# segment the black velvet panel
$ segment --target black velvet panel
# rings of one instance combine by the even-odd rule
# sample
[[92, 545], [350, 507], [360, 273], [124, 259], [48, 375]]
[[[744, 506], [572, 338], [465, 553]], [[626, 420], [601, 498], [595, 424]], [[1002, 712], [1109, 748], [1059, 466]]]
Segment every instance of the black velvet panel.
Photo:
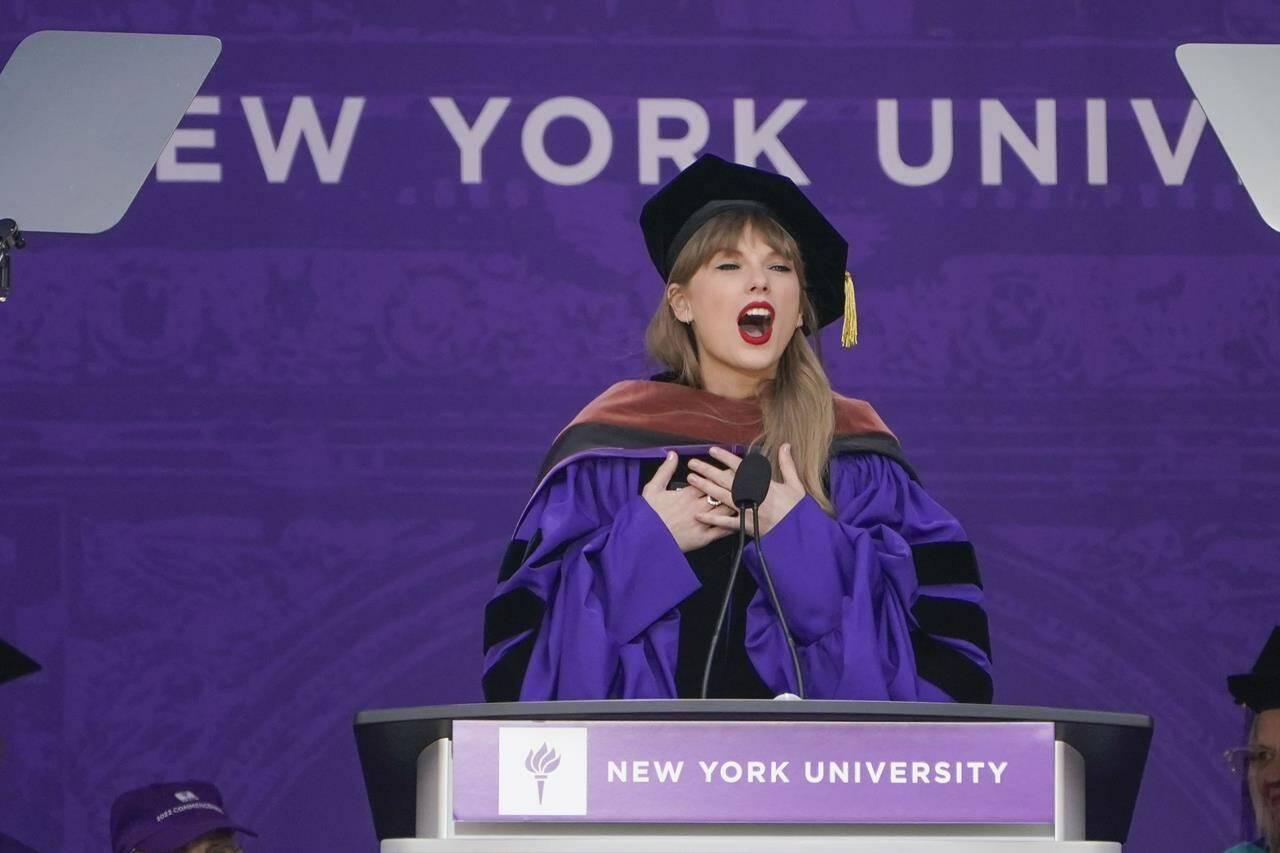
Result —
[[484, 625], [484, 649], [487, 651], [495, 645], [524, 631], [537, 629], [541, 621], [545, 608], [545, 602], [527, 588], [520, 587], [509, 591], [493, 599], [485, 608]]
[[486, 702], [513, 702], [519, 700], [522, 686], [536, 638], [533, 633], [510, 648], [482, 678], [482, 687]]
[[973, 584], [981, 589], [982, 583], [974, 549], [970, 542], [943, 542], [915, 545], [911, 548], [918, 581], [921, 586], [948, 584]]
[[992, 703], [993, 696], [993, 684], [990, 675], [980, 666], [961, 652], [917, 630], [912, 632], [911, 637], [918, 675], [942, 690], [958, 702], [984, 704]]
[[517, 571], [524, 561], [526, 554], [532, 551], [541, 536], [541, 531], [537, 530], [532, 541], [528, 540], [514, 539], [508, 544], [501, 561], [498, 576], [498, 584], [504, 583]]
[[970, 602], [952, 599], [920, 595], [911, 610], [921, 630], [931, 635], [950, 637], [967, 641], [982, 650], [990, 659], [991, 653], [987, 614], [981, 607]]

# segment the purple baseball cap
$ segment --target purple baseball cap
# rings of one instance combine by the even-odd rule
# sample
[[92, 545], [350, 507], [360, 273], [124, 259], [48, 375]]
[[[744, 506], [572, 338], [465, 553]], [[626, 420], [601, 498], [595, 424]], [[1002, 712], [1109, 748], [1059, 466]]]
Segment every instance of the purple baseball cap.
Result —
[[128, 791], [120, 795], [113, 804], [110, 819], [112, 853], [171, 853], [204, 834], [217, 830], [229, 830], [257, 837], [256, 833], [234, 822], [226, 812], [218, 789], [209, 782], [192, 780], [180, 782], [157, 783]]

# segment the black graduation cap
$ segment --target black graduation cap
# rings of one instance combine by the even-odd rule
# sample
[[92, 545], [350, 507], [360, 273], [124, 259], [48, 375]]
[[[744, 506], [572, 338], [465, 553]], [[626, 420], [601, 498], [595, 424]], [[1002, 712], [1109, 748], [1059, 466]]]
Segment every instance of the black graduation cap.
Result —
[[1280, 626], [1276, 625], [1250, 673], [1229, 676], [1227, 681], [1229, 690], [1237, 703], [1245, 705], [1256, 713], [1280, 707]]
[[666, 282], [677, 256], [696, 231], [716, 214], [742, 207], [759, 209], [779, 223], [795, 240], [800, 249], [805, 271], [806, 289], [816, 312], [819, 328], [843, 316], [842, 343], [846, 348], [857, 342], [857, 324], [852, 279], [847, 271], [848, 243], [794, 183], [785, 176], [727, 161], [707, 153], [681, 172], [647, 201], [641, 212], [640, 223], [650, 257]]
[[40, 671], [42, 666], [13, 646], [0, 639], [0, 684]]

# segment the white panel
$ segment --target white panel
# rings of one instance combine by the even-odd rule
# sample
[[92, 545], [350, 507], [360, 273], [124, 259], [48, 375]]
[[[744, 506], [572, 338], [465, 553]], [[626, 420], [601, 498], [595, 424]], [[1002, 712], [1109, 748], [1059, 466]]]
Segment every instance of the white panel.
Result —
[[1264, 221], [1274, 229], [1280, 231], [1280, 45], [1204, 44], [1183, 44], [1176, 49], [1177, 60], [1207, 117]]
[[120, 221], [187, 110], [221, 50], [220, 40], [205, 36], [59, 31], [38, 31], [21, 41], [0, 73], [0, 114], [3, 118], [4, 156], [0, 158], [0, 217], [14, 218], [24, 232], [100, 233]]
[[1061, 841], [1083, 840], [1085, 836], [1085, 771], [1083, 758], [1074, 748], [1061, 741], [1055, 741], [1055, 776], [1054, 781], [1055, 839]]
[[453, 835], [452, 780], [452, 766], [451, 739], [441, 738], [428, 746], [419, 754], [417, 766], [416, 815], [416, 834], [418, 839], [446, 839]]

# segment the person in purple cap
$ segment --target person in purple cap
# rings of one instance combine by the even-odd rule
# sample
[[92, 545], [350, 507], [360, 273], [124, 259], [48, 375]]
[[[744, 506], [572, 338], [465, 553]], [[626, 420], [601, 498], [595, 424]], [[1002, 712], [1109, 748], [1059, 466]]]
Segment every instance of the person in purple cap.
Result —
[[256, 833], [234, 822], [224, 809], [222, 796], [212, 783], [193, 780], [152, 784], [125, 792], [113, 803], [110, 820], [112, 853], [241, 853], [242, 848], [233, 836], [237, 832], [256, 837]]
[[1257, 841], [1233, 846], [1228, 853], [1280, 853], [1280, 626], [1275, 626], [1251, 672], [1228, 677], [1228, 688], [1237, 703], [1245, 705], [1253, 714], [1247, 746], [1227, 751], [1227, 757], [1235, 771], [1245, 776], [1254, 819], [1261, 836]]

